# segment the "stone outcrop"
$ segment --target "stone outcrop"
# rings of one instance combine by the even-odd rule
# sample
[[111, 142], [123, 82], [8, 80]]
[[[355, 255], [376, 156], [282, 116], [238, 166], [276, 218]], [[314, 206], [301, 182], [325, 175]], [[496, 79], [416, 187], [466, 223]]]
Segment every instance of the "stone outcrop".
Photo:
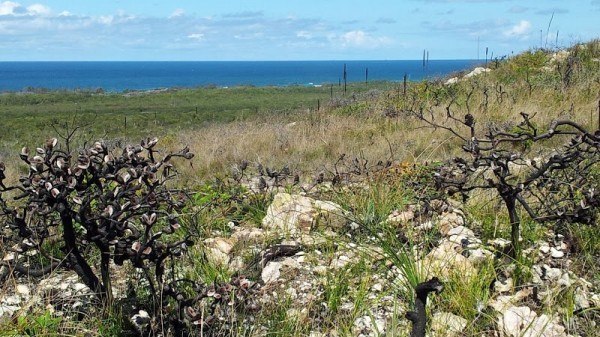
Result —
[[307, 233], [319, 226], [331, 228], [340, 228], [346, 225], [349, 220], [349, 213], [333, 202], [317, 200], [304, 196], [291, 194], [282, 192], [275, 195], [272, 204], [268, 207], [266, 215], [262, 222], [263, 227], [267, 230], [274, 231], [282, 235], [297, 236], [303, 233]]

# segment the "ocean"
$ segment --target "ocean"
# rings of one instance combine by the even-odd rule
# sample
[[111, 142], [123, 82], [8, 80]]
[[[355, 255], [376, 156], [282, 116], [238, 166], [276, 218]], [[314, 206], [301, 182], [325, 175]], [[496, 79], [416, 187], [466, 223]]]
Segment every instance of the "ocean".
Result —
[[413, 81], [429, 78], [444, 76], [454, 72], [467, 69], [477, 64], [477, 60], [430, 60], [424, 68], [422, 60], [380, 60], [364, 61], [243, 61], [133, 62], [0, 62], [0, 92], [20, 91], [38, 89], [63, 90], [95, 90], [100, 89], [110, 92], [121, 92], [129, 90], [147, 90], [163, 88], [171, 88], [213, 86], [221, 87], [247, 85], [262, 86], [319, 85], [343, 83], [344, 65], [348, 82], [360, 82], [377, 80], [402, 81], [405, 74]]

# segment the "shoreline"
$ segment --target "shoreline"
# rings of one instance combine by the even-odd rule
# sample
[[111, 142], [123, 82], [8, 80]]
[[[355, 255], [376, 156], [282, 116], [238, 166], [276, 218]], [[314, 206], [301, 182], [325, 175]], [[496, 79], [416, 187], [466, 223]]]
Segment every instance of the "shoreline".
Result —
[[[74, 94], [78, 93], [83, 94], [92, 94], [103, 95], [107, 94], [124, 95], [159, 94], [160, 93], [173, 92], [185, 90], [201, 90], [205, 89], [209, 90], [218, 89], [241, 89], [248, 88], [271, 89], [300, 88], [329, 88], [332, 86], [336, 88], [345, 86], [342, 84], [325, 82], [316, 84], [311, 82], [304, 84], [272, 85], [264, 85], [242, 84], [226, 86], [220, 86], [212, 84], [197, 86], [190, 86], [162, 87], [143, 89], [107, 90], [101, 87], [93, 88], [57, 88], [35, 87], [29, 87], [18, 90], [0, 90], [0, 95], [12, 95], [56, 94], [57, 93]], [[371, 80], [366, 85], [402, 84], [402, 80]], [[365, 81], [348, 81], [347, 86], [365, 85]], [[434, 78], [444, 78], [456, 73], [457, 72]], [[416, 80], [406, 80], [411, 83], [417, 82]]]

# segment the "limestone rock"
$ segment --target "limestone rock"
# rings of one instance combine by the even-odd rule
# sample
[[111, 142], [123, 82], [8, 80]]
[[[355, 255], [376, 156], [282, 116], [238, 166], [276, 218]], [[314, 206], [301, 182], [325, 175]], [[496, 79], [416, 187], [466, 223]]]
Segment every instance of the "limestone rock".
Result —
[[478, 67], [476, 67], [469, 73], [464, 76], [464, 78], [469, 78], [471, 77], [481, 75], [479, 74], [490, 72], [491, 70], [490, 68]]
[[437, 312], [433, 315], [431, 325], [431, 329], [437, 332], [444, 333], [444, 336], [452, 337], [453, 336], [459, 336], [466, 326], [467, 326], [468, 322], [466, 319], [448, 312]]
[[512, 278], [508, 278], [508, 279], [502, 282], [503, 281], [498, 280], [494, 282], [494, 289], [496, 292], [503, 293], [508, 292], [512, 290], [514, 285], [513, 283], [513, 279]]
[[16, 292], [21, 295], [23, 296], [27, 296], [30, 294], [30, 290], [28, 286], [23, 284], [18, 284], [16, 287]]
[[464, 225], [464, 219], [458, 212], [452, 211], [454, 212], [447, 212], [443, 213], [440, 217], [439, 222], [440, 233], [443, 235], [448, 235], [449, 231], [454, 228], [460, 226]]
[[530, 286], [519, 291], [514, 294], [510, 295], [502, 295], [495, 298], [489, 302], [489, 305], [497, 311], [502, 312], [506, 311], [510, 307], [514, 306], [528, 297], [533, 294], [533, 290]]
[[242, 228], [238, 230], [231, 234], [231, 239], [237, 243], [241, 243], [245, 244], [248, 243], [253, 244], [262, 243], [264, 240], [265, 234], [263, 229], [257, 228]]
[[469, 250], [468, 253], [468, 260], [474, 264], [479, 264], [493, 258], [493, 253], [490, 251], [486, 249], [482, 248], [476, 248], [478, 249]]
[[384, 319], [380, 318], [376, 318], [366, 315], [357, 318], [354, 322], [353, 331], [355, 336], [383, 336], [385, 333], [386, 323]]
[[310, 232], [316, 225], [323, 225], [333, 228], [340, 228], [346, 225], [349, 214], [334, 202], [317, 200], [304, 196], [291, 194], [282, 192], [275, 195], [272, 204], [268, 207], [266, 215], [262, 222], [263, 228], [280, 231], [283, 234], [295, 235]]
[[470, 238], [475, 238], [475, 236], [474, 232], [470, 229], [461, 225], [460, 225], [449, 230], [446, 234], [446, 236], [451, 236], [455, 235]]
[[388, 216], [387, 221], [389, 223], [401, 224], [405, 224], [411, 221], [415, 218], [415, 214], [413, 210], [411, 209], [410, 209], [406, 211], [397, 211], [399, 210], [394, 211]]
[[230, 253], [233, 248], [234, 244], [232, 240], [224, 238], [209, 238], [204, 240], [205, 253], [207, 257], [208, 261], [217, 265], [224, 266], [228, 265], [230, 261]]
[[281, 262], [271, 261], [264, 267], [261, 273], [261, 278], [264, 283], [267, 284], [275, 282], [278, 280], [281, 274], [280, 270], [282, 265]]
[[528, 307], [524, 306], [519, 307], [513, 306], [502, 312], [498, 319], [498, 326], [503, 335], [509, 337], [566, 337], [565, 328], [558, 323], [558, 317], [553, 318], [545, 314], [539, 316]]
[[553, 247], [550, 249], [550, 253], [552, 257], [552, 258], [556, 258], [556, 259], [564, 257], [564, 252]]
[[417, 262], [417, 268], [421, 268], [421, 270], [425, 270], [428, 278], [436, 276], [442, 279], [448, 279], [451, 273], [459, 273], [465, 277], [470, 277], [474, 275], [476, 271], [472, 263], [466, 257], [461, 254], [462, 248], [459, 246], [447, 240], [443, 240], [439, 246], [435, 248], [423, 259]]

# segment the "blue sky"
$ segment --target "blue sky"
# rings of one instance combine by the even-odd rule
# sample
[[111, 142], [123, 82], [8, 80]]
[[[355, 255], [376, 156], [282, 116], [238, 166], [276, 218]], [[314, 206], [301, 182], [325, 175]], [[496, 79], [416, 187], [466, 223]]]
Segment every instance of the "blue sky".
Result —
[[231, 0], [198, 1], [194, 0], [143, 1], [125, 0], [102, 0], [0, 1], [0, 61], [41, 60], [345, 60], [368, 59], [421, 59], [424, 48], [429, 51], [430, 59], [465, 59], [484, 58], [486, 46], [495, 56], [506, 55], [541, 46], [562, 47], [600, 37], [600, 0], [373, 0], [365, 1], [343, 0], [271, 0], [253, 1]]

